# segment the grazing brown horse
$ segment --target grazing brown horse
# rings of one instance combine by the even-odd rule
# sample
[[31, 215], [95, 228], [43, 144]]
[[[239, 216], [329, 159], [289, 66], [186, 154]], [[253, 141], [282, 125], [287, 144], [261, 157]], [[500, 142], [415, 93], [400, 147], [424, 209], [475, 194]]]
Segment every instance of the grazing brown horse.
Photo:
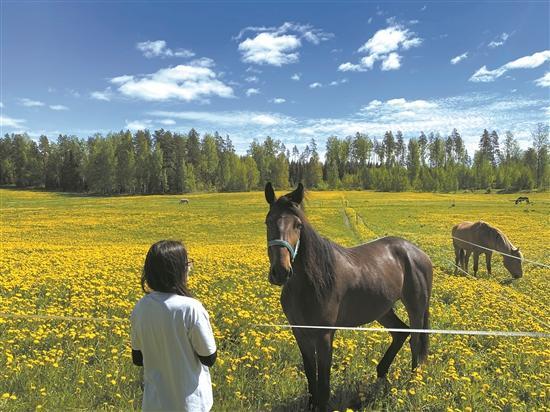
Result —
[[[482, 221], [474, 222], [463, 222], [454, 226], [452, 230], [453, 244], [455, 252], [455, 264], [467, 272], [470, 255], [473, 254], [473, 261], [474, 277], [477, 273], [480, 254], [484, 253], [486, 257], [486, 265], [488, 274], [491, 275], [491, 265], [492, 251], [486, 249], [491, 249], [503, 253], [503, 263], [505, 267], [515, 279], [523, 276], [522, 265], [522, 255], [518, 247], [516, 249], [503, 232]], [[455, 275], [458, 269], [455, 267]]]
[[[409, 328], [395, 313], [393, 307], [397, 300], [403, 301], [412, 329], [429, 328], [429, 306], [432, 284], [432, 264], [428, 256], [416, 246], [406, 240], [395, 237], [385, 237], [353, 248], [344, 248], [320, 236], [307, 220], [302, 207], [304, 192], [302, 184], [294, 191], [276, 199], [272, 184], [265, 185], [265, 197], [270, 206], [266, 219], [268, 247], [268, 254], [270, 262], [269, 280], [272, 284], [282, 286], [281, 302], [284, 313], [291, 325], [317, 325], [335, 327], [359, 326], [376, 320], [388, 328]], [[310, 397], [310, 406], [320, 410], [327, 409], [330, 392], [330, 375], [334, 330], [293, 328], [293, 333], [301, 351]], [[392, 342], [377, 367], [377, 377], [384, 378], [392, 362], [408, 336], [409, 332], [391, 332]], [[413, 368], [426, 359], [428, 348], [428, 334], [412, 333], [410, 341]]]

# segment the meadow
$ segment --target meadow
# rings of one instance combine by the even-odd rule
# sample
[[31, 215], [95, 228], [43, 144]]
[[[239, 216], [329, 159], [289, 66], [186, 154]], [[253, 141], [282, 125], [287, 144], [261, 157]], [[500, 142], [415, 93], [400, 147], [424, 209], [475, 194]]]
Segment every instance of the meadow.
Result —
[[[1, 213], [0, 308], [0, 410], [138, 410], [141, 403], [141, 369], [131, 365], [128, 318], [133, 305], [142, 295], [139, 280], [145, 254], [152, 243], [162, 238], [183, 239], [195, 264], [189, 286], [209, 311], [219, 348], [218, 361], [211, 371], [214, 385], [214, 410], [299, 410], [305, 407], [306, 381], [299, 352], [289, 330], [259, 328], [255, 324], [287, 322], [279, 305], [280, 289], [268, 284], [264, 220], [267, 209], [263, 193], [191, 194], [189, 205], [179, 205], [179, 196], [93, 197], [35, 191], [0, 189]], [[508, 285], [499, 283], [508, 277], [499, 255], [493, 257], [493, 275], [487, 276], [483, 263], [477, 278], [454, 274], [450, 230], [458, 221], [482, 219], [502, 229], [528, 259], [550, 263], [550, 194], [529, 194], [532, 205], [514, 205], [516, 195], [347, 192], [308, 192], [306, 208], [310, 221], [325, 236], [349, 247], [387, 234], [402, 236], [418, 244], [431, 256], [435, 267], [431, 316], [432, 328], [531, 331], [548, 331], [549, 317], [548, 269], [528, 264], [524, 266], [524, 277]], [[389, 333], [337, 332], [332, 373], [333, 407], [341, 410], [358, 401], [365, 410], [425, 410], [442, 411], [503, 410], [550, 410], [550, 348], [547, 340], [534, 338], [432, 335], [429, 362], [411, 373], [409, 348], [406, 344], [389, 371], [387, 386], [376, 385], [375, 367], [389, 343]], [[76, 321], [57, 319], [9, 318], [6, 314], [92, 317], [104, 320]]]

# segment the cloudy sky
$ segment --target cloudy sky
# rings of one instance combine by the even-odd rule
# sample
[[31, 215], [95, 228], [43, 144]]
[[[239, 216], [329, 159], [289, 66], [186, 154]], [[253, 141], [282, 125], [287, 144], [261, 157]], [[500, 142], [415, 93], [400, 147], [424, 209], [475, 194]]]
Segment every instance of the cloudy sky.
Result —
[[35, 138], [42, 133], [54, 138], [58, 133], [75, 134], [84, 138], [96, 132], [163, 128], [186, 133], [193, 126], [201, 133], [217, 131], [231, 136], [239, 152], [244, 152], [251, 139], [269, 135], [288, 144], [303, 147], [313, 136], [322, 147], [328, 135], [343, 137], [359, 131], [378, 138], [387, 130], [402, 130], [407, 138], [436, 130], [445, 136], [456, 126], [473, 150], [483, 129], [512, 130], [526, 147], [534, 124], [550, 117], [550, 43], [548, 2], [416, 2], [366, 3], [354, 2], [291, 3], [261, 2], [160, 2], [5, 2], [1, 2], [1, 70], [0, 123], [3, 133], [25, 131]]

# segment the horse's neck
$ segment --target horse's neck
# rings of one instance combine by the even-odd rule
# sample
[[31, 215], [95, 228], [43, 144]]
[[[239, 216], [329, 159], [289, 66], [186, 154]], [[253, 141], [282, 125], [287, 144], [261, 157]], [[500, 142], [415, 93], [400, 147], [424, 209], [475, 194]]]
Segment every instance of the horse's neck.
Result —
[[332, 258], [325, 254], [326, 248], [331, 246], [326, 239], [322, 238], [312, 226], [308, 224], [309, 226], [302, 234], [299, 251], [295, 263], [295, 272], [304, 284], [308, 284], [314, 288], [316, 294], [320, 294], [330, 284], [329, 272], [333, 272], [330, 268], [331, 262], [322, 260]]
[[496, 233], [496, 238], [494, 248], [496, 250], [499, 252], [510, 253], [510, 252], [513, 247], [511, 243], [509, 241], [502, 233], [495, 229], [494, 229]]

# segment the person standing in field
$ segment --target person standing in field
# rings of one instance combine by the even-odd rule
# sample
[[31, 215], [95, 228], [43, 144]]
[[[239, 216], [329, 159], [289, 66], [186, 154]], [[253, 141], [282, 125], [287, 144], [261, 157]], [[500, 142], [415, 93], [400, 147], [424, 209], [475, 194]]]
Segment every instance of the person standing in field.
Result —
[[188, 258], [187, 252], [181, 241], [163, 240], [152, 245], [146, 256], [141, 282], [142, 288], [146, 295], [137, 302], [131, 314], [131, 332], [132, 360], [135, 365], [144, 367], [144, 386], [142, 407], [143, 411], [209, 411], [213, 404], [212, 387], [209, 369], [215, 362], [217, 351], [208, 313], [200, 302], [192, 297], [187, 287], [188, 274], [191, 262]]

